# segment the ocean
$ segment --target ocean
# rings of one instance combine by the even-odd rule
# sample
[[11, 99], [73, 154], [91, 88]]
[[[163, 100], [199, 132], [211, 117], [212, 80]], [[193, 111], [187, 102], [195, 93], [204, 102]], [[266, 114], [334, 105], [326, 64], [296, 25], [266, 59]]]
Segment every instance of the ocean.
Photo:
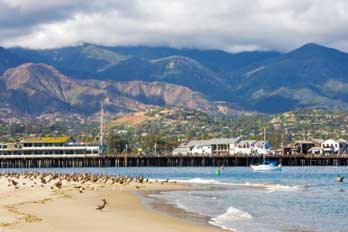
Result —
[[[198, 187], [194, 190], [164, 191], [150, 195], [151, 198], [157, 199], [189, 212], [204, 216], [209, 224], [233, 231], [246, 232], [348, 232], [348, 167], [284, 167], [281, 172], [260, 173], [252, 171], [250, 168], [228, 167], [221, 171], [221, 175], [217, 177], [215, 172], [217, 168], [206, 167], [202, 168], [157, 168], [98, 168], [66, 169], [46, 169], [50, 171], [71, 172], [82, 172], [139, 176], [154, 179], [168, 179], [189, 183]], [[347, 177], [344, 183], [336, 183], [337, 174]]]

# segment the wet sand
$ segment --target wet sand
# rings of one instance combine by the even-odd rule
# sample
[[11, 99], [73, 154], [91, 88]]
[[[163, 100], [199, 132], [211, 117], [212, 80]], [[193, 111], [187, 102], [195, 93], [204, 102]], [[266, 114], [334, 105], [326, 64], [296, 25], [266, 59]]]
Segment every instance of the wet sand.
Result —
[[[22, 177], [15, 179], [16, 187], [12, 182], [13, 177], [6, 177], [2, 176], [0, 179], [0, 231], [23, 231], [27, 232], [36, 231], [72, 231], [77, 232], [81, 231], [85, 232], [92, 231], [129, 231], [174, 232], [178, 231], [187, 232], [191, 231], [210, 232], [224, 231], [218, 228], [191, 223], [189, 219], [183, 220], [164, 214], [158, 212], [147, 208], [141, 203], [141, 199], [135, 194], [136, 192], [144, 194], [148, 191], [171, 190], [189, 188], [191, 186], [167, 182], [140, 183], [132, 182], [126, 184], [112, 183], [90, 183], [70, 182], [62, 181], [62, 185], [59, 189], [55, 186], [55, 182], [45, 184], [41, 184], [37, 179], [25, 179]], [[102, 198], [106, 199], [108, 203], [103, 210], [96, 210], [96, 206], [101, 203]], [[162, 210], [176, 210], [171, 207], [163, 206]]]

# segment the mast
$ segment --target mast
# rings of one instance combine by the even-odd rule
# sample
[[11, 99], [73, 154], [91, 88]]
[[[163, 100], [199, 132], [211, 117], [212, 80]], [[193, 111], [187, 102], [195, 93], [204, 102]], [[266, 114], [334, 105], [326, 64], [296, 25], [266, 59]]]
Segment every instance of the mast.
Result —
[[103, 139], [104, 135], [103, 126], [105, 125], [103, 125], [104, 109], [104, 104], [102, 100], [101, 104], [100, 119], [100, 127], [99, 144], [99, 154], [103, 154], [104, 150], [104, 143]]
[[265, 156], [266, 146], [266, 128], [264, 128], [264, 142], [263, 146], [264, 150], [263, 155], [263, 160], [265, 160]]

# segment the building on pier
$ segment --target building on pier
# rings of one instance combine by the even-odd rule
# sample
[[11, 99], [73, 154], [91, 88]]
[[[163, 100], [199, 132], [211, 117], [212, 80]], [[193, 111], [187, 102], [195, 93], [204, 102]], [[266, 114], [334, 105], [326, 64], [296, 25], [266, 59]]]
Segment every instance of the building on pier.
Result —
[[267, 141], [249, 140], [241, 140], [237, 145], [234, 151], [234, 154], [243, 154], [247, 155], [254, 154], [269, 154], [273, 153], [271, 150], [273, 146], [272, 145], [271, 143]]
[[180, 146], [173, 150], [172, 154], [176, 155], [179, 154], [187, 155], [190, 154], [204, 155], [223, 154], [229, 154], [234, 151], [235, 147], [239, 140], [239, 138], [223, 138], [221, 139], [199, 140], [193, 140], [186, 144], [181, 144]]
[[337, 154], [342, 154], [347, 153], [347, 141], [342, 139], [337, 140], [330, 139], [326, 140], [321, 144], [322, 152], [320, 153], [328, 155]]
[[268, 141], [246, 140], [240, 140], [240, 138], [220, 138], [222, 139], [199, 140], [193, 140], [186, 144], [181, 144], [180, 146], [173, 150], [172, 154], [176, 155], [178, 154], [189, 155], [189, 154], [196, 155], [194, 154], [201, 155], [214, 155], [225, 154], [232, 155], [241, 154], [245, 155], [260, 154], [272, 154], [271, 150], [272, 146]]
[[29, 155], [33, 156], [38, 155], [50, 155], [54, 156], [61, 155], [99, 155], [99, 148], [98, 144], [77, 142], [73, 137], [69, 136], [61, 136], [59, 137], [26, 137], [16, 143], [4, 143], [0, 144], [0, 155]]
[[283, 147], [283, 149], [282, 154], [289, 155], [302, 155], [306, 154], [325, 155], [336, 155], [347, 154], [348, 148], [348, 144], [346, 140], [341, 139], [337, 140], [331, 139], [324, 140], [320, 139], [310, 139], [306, 140], [296, 140], [288, 145]]

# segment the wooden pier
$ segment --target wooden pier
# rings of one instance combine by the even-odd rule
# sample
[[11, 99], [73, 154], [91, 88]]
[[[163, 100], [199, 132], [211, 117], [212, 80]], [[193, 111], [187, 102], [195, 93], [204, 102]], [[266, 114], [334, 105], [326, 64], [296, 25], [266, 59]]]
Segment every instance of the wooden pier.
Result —
[[[0, 156], [0, 168], [57, 168], [80, 167], [189, 167], [222, 166], [245, 167], [262, 161], [262, 157], [239, 156], [225, 155], [216, 155], [212, 156], [200, 155], [185, 156], [181, 155], [148, 155], [144, 156], [140, 155], [105, 155], [101, 156]], [[281, 162], [283, 166], [348, 166], [348, 155], [332, 156], [325, 156], [304, 155], [300, 156], [287, 156], [267, 157], [267, 158]]]

